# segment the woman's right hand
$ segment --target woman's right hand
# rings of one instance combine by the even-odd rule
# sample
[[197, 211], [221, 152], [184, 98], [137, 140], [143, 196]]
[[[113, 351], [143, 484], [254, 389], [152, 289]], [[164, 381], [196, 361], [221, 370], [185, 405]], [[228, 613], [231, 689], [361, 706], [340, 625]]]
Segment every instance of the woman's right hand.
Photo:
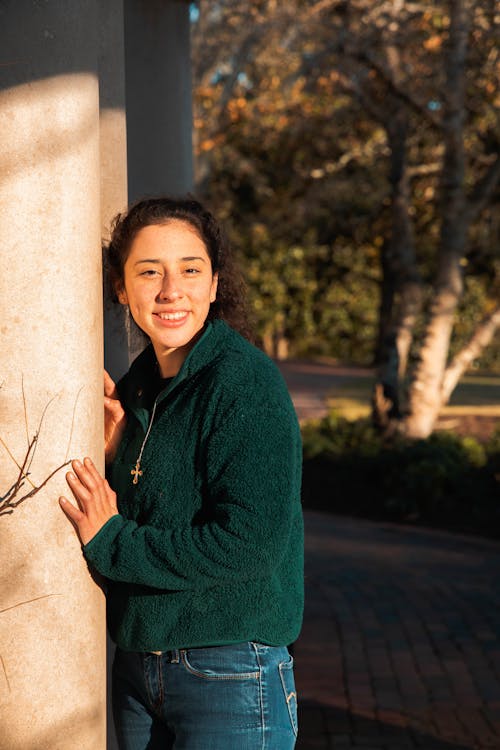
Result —
[[118, 397], [116, 385], [105, 369], [104, 372], [104, 387], [105, 439], [105, 457], [106, 463], [110, 463], [114, 458], [126, 425], [126, 419], [125, 412]]

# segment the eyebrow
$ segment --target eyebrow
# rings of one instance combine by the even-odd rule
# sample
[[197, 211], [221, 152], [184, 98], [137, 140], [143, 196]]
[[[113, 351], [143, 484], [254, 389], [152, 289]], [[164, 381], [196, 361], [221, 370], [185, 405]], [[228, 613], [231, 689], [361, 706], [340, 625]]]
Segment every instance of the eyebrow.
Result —
[[[188, 262], [198, 260], [206, 264], [206, 259], [200, 256], [186, 256], [179, 259], [183, 262]], [[149, 259], [144, 259], [136, 261], [134, 265], [136, 266], [143, 263], [154, 263], [158, 264], [162, 262], [161, 259], [155, 258]]]

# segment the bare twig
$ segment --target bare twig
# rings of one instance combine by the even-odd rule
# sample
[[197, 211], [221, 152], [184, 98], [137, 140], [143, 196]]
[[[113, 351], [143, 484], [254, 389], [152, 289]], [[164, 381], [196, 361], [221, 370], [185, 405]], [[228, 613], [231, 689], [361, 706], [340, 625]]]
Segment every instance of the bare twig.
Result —
[[10, 606], [0, 610], [0, 614], [7, 612], [18, 607], [44, 599], [53, 597], [62, 596], [62, 594], [56, 593], [51, 594], [47, 594], [32, 598], [28, 600], [22, 601]]
[[[12, 460], [21, 472], [22, 468], [6, 444], [0, 436], [0, 443], [4, 448]], [[28, 474], [26, 474], [25, 477], [31, 485], [33, 487], [35, 486], [28, 477]], [[8, 495], [12, 489], [16, 486], [16, 483], [14, 483], [13, 487], [5, 494]]]
[[11, 692], [11, 688], [7, 672], [4, 661], [1, 655], [0, 656], [0, 664], [2, 668], [3, 674], [4, 674], [9, 694]]
[[[30, 491], [14, 502], [12, 502], [12, 498], [16, 496], [17, 492], [10, 496], [8, 494], [0, 499], [0, 516], [5, 515], [12, 514], [14, 509], [20, 505], [20, 504], [34, 495], [41, 490], [56, 473], [62, 468], [70, 463], [70, 460], [67, 460], [51, 472], [41, 484], [32, 488]], [[22, 482], [16, 486], [18, 491], [22, 485]]]
[[22, 374], [21, 379], [21, 384], [23, 401], [24, 419], [26, 432], [27, 444], [29, 445], [30, 440], [29, 435], [29, 426], [28, 422], [27, 409], [25, 393], [24, 386], [24, 377]]
[[32, 462], [33, 458], [35, 452], [38, 439], [38, 431], [28, 445], [28, 449], [23, 463], [20, 469], [20, 473], [18, 479], [18, 487], [20, 487], [21, 482], [29, 473], [29, 469]]
[[84, 387], [85, 386], [81, 386], [77, 394], [74, 405], [73, 410], [71, 425], [70, 432], [67, 449], [65, 457], [65, 461], [68, 459], [73, 433], [76, 409], [80, 395]]
[[[83, 387], [79, 390], [74, 404], [68, 445], [64, 461], [47, 476], [38, 486], [29, 478], [31, 465], [33, 461], [38, 443], [41, 430], [46, 413], [50, 405], [58, 396], [52, 397], [43, 409], [36, 432], [30, 441], [26, 399], [23, 378], [21, 382], [25, 425], [28, 445], [22, 464], [17, 461], [3, 439], [0, 436], [0, 442], [16, 465], [19, 471], [17, 479], [4, 495], [0, 497], [0, 516], [12, 514], [15, 508], [41, 490], [58, 471], [70, 463], [68, 457], [73, 433], [76, 409], [79, 397]], [[20, 492], [26, 480], [31, 484], [31, 489], [18, 498]]]

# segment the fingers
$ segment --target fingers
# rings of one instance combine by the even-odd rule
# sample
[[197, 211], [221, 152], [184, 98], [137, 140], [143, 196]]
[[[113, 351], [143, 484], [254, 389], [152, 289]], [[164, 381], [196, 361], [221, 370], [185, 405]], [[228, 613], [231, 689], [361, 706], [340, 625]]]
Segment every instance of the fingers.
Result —
[[[106, 478], [101, 475], [92, 460], [88, 457], [85, 457], [82, 468], [88, 472], [87, 477], [88, 481], [92, 483], [92, 488], [99, 487], [106, 499], [106, 502], [112, 506], [117, 510], [116, 494], [112, 491]], [[90, 490], [91, 488], [88, 483], [87, 485]]]
[[93, 497], [94, 500], [99, 500], [101, 495], [105, 494], [104, 479], [100, 474], [93, 463], [90, 458], [86, 457], [83, 462], [76, 460], [72, 461], [73, 475], [70, 471], [67, 475], [67, 480], [77, 500], [87, 503]]
[[86, 457], [83, 461], [83, 463], [77, 460], [73, 462], [75, 470], [80, 478], [83, 478], [83, 481], [88, 480], [84, 483], [90, 482], [94, 486], [103, 480], [103, 478], [90, 458]]
[[119, 421], [124, 415], [124, 411], [120, 401], [109, 397], [105, 397], [104, 400], [105, 409], [108, 410], [115, 422]]
[[109, 420], [110, 416], [113, 422], [117, 423], [124, 418], [125, 413], [119, 398], [115, 383], [104, 369], [104, 397], [105, 415]]
[[76, 460], [72, 462], [72, 467], [75, 473], [69, 472], [66, 476], [67, 481], [80, 507], [85, 512], [87, 513], [90, 505], [110, 508], [117, 512], [117, 506], [116, 495], [111, 489], [107, 481], [99, 472], [90, 458], [86, 457], [83, 462]]
[[109, 519], [118, 513], [116, 493], [111, 489], [107, 481], [101, 475], [91, 459], [87, 457], [83, 461], [75, 460], [71, 463], [73, 471], [66, 473], [66, 480], [76, 500], [78, 507], [71, 503], [63, 496], [59, 498], [60, 506], [75, 527], [82, 543], [87, 544], [93, 537], [106, 523]]
[[90, 493], [95, 492], [97, 488], [97, 483], [94, 475], [89, 469], [87, 465], [78, 460], [74, 460], [71, 465], [75, 474], [68, 472], [66, 478], [77, 500], [87, 501], [90, 497]]
[[110, 398], [117, 399], [118, 397], [117, 391], [115, 383], [109, 374], [105, 369], [104, 372], [104, 395]]
[[67, 516], [76, 526], [85, 518], [84, 513], [67, 500], [63, 495], [59, 499], [59, 503], [62, 509]]

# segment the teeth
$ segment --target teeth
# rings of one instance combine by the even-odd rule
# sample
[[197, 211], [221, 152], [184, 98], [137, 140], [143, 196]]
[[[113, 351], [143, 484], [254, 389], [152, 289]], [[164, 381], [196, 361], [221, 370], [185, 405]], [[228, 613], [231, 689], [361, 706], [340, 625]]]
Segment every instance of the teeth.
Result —
[[158, 314], [161, 319], [168, 320], [179, 320], [186, 316], [186, 312], [176, 312], [174, 313], [160, 313]]

